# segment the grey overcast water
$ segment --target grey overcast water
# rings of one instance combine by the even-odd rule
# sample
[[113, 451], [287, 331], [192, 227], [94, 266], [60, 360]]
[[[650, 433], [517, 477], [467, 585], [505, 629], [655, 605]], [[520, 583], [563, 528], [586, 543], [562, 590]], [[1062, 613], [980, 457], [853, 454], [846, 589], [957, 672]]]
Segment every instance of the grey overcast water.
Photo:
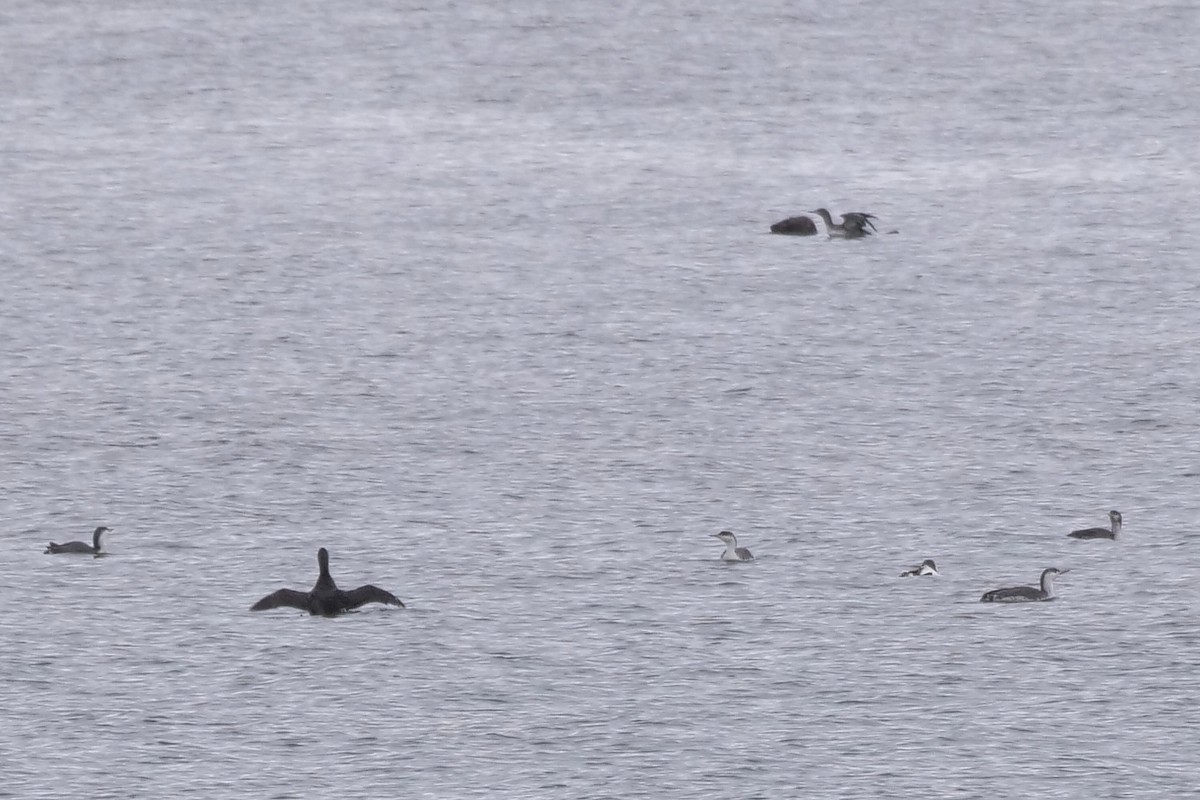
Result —
[[[687, 3], [136, 0], [9, 0], [0, 12], [0, 468], [4, 578], [0, 586], [0, 798], [836, 798], [909, 797], [1175, 798], [1200, 796], [1200, 456], [1199, 11], [1194, 3], [1123, 2]], [[248, 607], [277, 587], [311, 587], [321, 545], [343, 587], [375, 582], [407, 602], [328, 619]], [[874, 212], [891, 235], [856, 241], [770, 236], [770, 223], [815, 207]], [[1052, 604], [979, 604], [983, 590], [1035, 581], [1043, 567], [1071, 568]], [[47, 540], [86, 539], [98, 524], [113, 526], [106, 558], [43, 555]], [[1118, 542], [1068, 540], [1070, 529], [1103, 524], [1111, 507], [1124, 512], [1126, 532]], [[730, 527], [759, 558], [750, 564], [721, 564], [717, 530]], [[900, 580], [899, 571], [932, 556], [943, 577]]]

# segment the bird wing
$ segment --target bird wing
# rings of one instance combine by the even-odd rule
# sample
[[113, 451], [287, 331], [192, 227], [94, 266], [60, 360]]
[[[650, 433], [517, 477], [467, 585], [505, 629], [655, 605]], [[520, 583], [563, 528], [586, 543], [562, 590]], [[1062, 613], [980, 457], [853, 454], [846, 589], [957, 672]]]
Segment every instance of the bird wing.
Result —
[[373, 585], [364, 585], [344, 593], [347, 601], [346, 610], [353, 609], [370, 602], [376, 602], [400, 607], [404, 607], [403, 603], [391, 593]]
[[63, 544], [58, 544], [51, 541], [45, 552], [48, 553], [96, 553], [95, 549], [90, 545], [78, 541], [74, 541]]
[[992, 590], [984, 594], [981, 599], [986, 602], [999, 602], [1028, 599], [1032, 600], [1041, 599], [1041, 591], [1035, 588], [1022, 586], [1020, 587], [1015, 587]]
[[308, 610], [309, 593], [285, 588], [276, 591], [262, 598], [251, 607], [250, 611], [258, 611], [287, 606], [304, 610]]
[[873, 230], [877, 230], [871, 220], [876, 218], [874, 215], [863, 212], [848, 212], [843, 215], [843, 222], [848, 223], [853, 222], [860, 228], [869, 227]]

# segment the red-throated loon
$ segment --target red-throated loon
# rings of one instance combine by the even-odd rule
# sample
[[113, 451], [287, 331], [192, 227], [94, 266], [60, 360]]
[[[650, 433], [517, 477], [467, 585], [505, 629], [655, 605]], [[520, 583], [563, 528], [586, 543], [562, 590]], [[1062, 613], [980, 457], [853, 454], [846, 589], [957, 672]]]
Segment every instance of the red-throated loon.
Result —
[[51, 541], [44, 553], [51, 554], [69, 553], [74, 554], [102, 554], [102, 543], [101, 539], [104, 534], [110, 531], [109, 527], [101, 526], [95, 529], [93, 535], [93, 545], [78, 541], [74, 541], [63, 544], [58, 544]]
[[821, 217], [825, 224], [829, 237], [851, 239], [860, 238], [871, 234], [876, 230], [874, 224], [870, 221], [876, 218], [874, 215], [862, 212], [847, 212], [842, 215], [842, 223], [833, 223], [829, 210], [818, 208], [811, 212]]
[[1044, 570], [1041, 575], [1040, 584], [1040, 589], [1029, 586], [1022, 586], [992, 590], [983, 594], [980, 602], [1011, 602], [1044, 601], [1055, 599], [1053, 591], [1055, 577], [1070, 571], [1052, 567]]
[[721, 557], [722, 560], [728, 562], [740, 562], [752, 560], [753, 557], [749, 549], [742, 547], [738, 547], [736, 537], [731, 531], [724, 530], [712, 535], [718, 538], [727, 546]]
[[811, 218], [804, 216], [794, 216], [773, 224], [770, 228], [771, 232], [777, 234], [804, 236], [808, 236], [817, 234], [817, 228], [815, 223]]
[[936, 576], [940, 574], [937, 569], [934, 560], [930, 559], [926, 559], [919, 565], [910, 568], [900, 574], [900, 577], [921, 576]]
[[314, 615], [330, 616], [354, 609], [367, 603], [376, 602], [403, 607], [403, 603], [391, 593], [372, 585], [365, 585], [349, 591], [339, 590], [329, 571], [329, 553], [324, 547], [318, 549], [319, 578], [310, 592], [304, 592], [284, 588], [270, 594], [260, 600], [251, 607], [252, 612], [286, 606], [305, 610]]
[[1122, 529], [1122, 516], [1119, 511], [1113, 510], [1109, 512], [1111, 528], [1104, 528], [1098, 527], [1076, 530], [1068, 534], [1069, 537], [1080, 539], [1117, 539]]

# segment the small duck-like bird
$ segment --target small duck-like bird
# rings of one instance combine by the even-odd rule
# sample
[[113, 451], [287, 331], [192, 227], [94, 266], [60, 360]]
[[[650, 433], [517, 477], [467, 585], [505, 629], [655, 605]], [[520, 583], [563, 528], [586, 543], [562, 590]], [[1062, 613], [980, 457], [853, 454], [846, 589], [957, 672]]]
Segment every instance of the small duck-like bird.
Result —
[[1076, 530], [1068, 534], [1069, 537], [1080, 539], [1107, 539], [1114, 540], [1118, 538], [1122, 528], [1122, 516], [1119, 511], [1111, 510], [1108, 515], [1110, 520], [1111, 528], [1098, 527]]
[[100, 526], [94, 529], [92, 546], [78, 540], [62, 544], [50, 542], [43, 554], [90, 554], [97, 555], [102, 553], [102, 536], [112, 529], [105, 526]]
[[730, 531], [724, 530], [712, 535], [721, 540], [727, 546], [720, 559], [726, 562], [741, 562], [753, 560], [753, 556], [748, 548], [737, 546], [737, 541], [735, 535]]
[[404, 607], [403, 603], [391, 593], [372, 585], [365, 585], [349, 591], [340, 591], [330, 573], [328, 551], [323, 547], [318, 550], [319, 576], [311, 591], [305, 592], [284, 588], [267, 595], [252, 606], [250, 611], [261, 611], [286, 606], [308, 611], [312, 615], [332, 616], [355, 609], [367, 603], [376, 602], [400, 607]]
[[926, 559], [919, 565], [910, 568], [900, 574], [900, 577], [923, 576], [936, 576], [940, 574], [937, 570], [934, 560], [930, 559]]
[[1054, 580], [1058, 575], [1065, 574], [1070, 571], [1052, 567], [1044, 570], [1041, 575], [1040, 584], [1040, 589], [1029, 586], [1022, 586], [992, 590], [983, 594], [980, 602], [1015, 602], [1046, 601], [1055, 599], [1054, 592]]
[[815, 222], [810, 218], [806, 216], [793, 216], [773, 224], [770, 228], [771, 233], [777, 234], [801, 236], [808, 236], [817, 234], [817, 228]]
[[857, 239], [872, 234], [876, 229], [872, 221], [877, 218], [871, 214], [863, 212], [847, 212], [843, 214], [841, 223], [834, 223], [829, 210], [820, 207], [811, 212], [821, 217], [824, 222], [829, 238]]

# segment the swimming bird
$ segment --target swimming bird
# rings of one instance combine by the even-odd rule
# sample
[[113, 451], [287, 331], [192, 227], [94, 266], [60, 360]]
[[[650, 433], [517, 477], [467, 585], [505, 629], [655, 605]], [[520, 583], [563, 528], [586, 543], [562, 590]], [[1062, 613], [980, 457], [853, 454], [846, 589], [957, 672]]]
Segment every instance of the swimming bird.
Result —
[[728, 562], [739, 562], [748, 561], [753, 559], [751, 552], [746, 547], [738, 547], [736, 537], [731, 531], [724, 530], [712, 535], [720, 539], [726, 546], [726, 550], [722, 553], [721, 560]]
[[43, 554], [58, 554], [62, 553], [77, 554], [100, 554], [102, 550], [102, 535], [110, 531], [110, 527], [100, 526], [95, 529], [93, 535], [93, 545], [78, 541], [74, 541], [63, 544], [50, 542]]
[[284, 588], [262, 598], [251, 607], [251, 611], [266, 610], [286, 606], [305, 610], [314, 615], [333, 616], [371, 602], [376, 602], [403, 607], [403, 603], [391, 593], [372, 585], [365, 585], [349, 591], [339, 590], [329, 571], [329, 553], [323, 546], [317, 553], [319, 576], [311, 591], [305, 592]]
[[1111, 528], [1098, 527], [1076, 530], [1068, 534], [1069, 537], [1080, 539], [1117, 539], [1122, 529], [1122, 516], [1119, 511], [1113, 510], [1109, 512]]
[[1065, 574], [1070, 571], [1052, 567], [1044, 570], [1041, 575], [1040, 584], [1040, 589], [1029, 586], [1022, 586], [992, 590], [983, 594], [980, 602], [1013, 602], [1046, 601], [1055, 599], [1053, 592], [1054, 588], [1054, 580], [1058, 575]]
[[935, 562], [931, 559], [926, 559], [920, 565], [912, 567], [900, 574], [900, 577], [921, 576], [936, 576], [940, 574], [936, 568]]
[[876, 229], [871, 220], [876, 219], [874, 215], [862, 212], [847, 212], [843, 214], [841, 223], [834, 223], [829, 211], [823, 208], [818, 208], [811, 212], [821, 217], [824, 222], [829, 238], [840, 238], [853, 239], [871, 235]]
[[770, 228], [771, 232], [777, 234], [804, 236], [815, 235], [818, 231], [815, 223], [811, 218], [804, 216], [794, 216], [773, 224]]

